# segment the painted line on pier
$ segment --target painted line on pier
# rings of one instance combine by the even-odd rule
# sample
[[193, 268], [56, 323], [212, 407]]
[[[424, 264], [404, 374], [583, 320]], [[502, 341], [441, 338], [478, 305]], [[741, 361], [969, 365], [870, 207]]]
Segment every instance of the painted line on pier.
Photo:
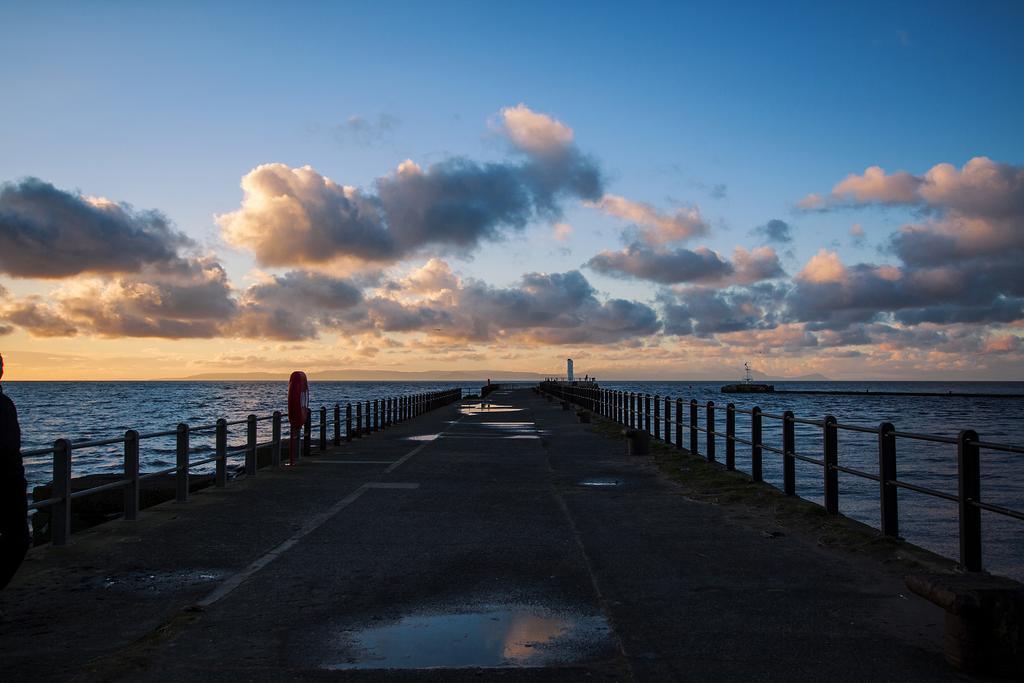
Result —
[[228, 578], [217, 588], [204, 598], [196, 603], [199, 607], [209, 607], [228, 595], [253, 575], [265, 567], [296, 544], [304, 537], [319, 527], [343, 509], [353, 503], [367, 491], [373, 489], [395, 489], [408, 490], [420, 488], [418, 483], [401, 483], [375, 482], [362, 485], [350, 494], [337, 502], [325, 511], [313, 516], [292, 536], [257, 559], [241, 571]]

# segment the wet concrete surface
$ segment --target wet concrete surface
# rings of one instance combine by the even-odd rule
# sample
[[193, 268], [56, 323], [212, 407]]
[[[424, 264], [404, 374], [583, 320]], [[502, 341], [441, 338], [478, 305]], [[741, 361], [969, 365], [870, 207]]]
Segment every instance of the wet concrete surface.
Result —
[[68, 548], [37, 547], [13, 585], [0, 595], [0, 659], [15, 678], [110, 680], [376, 678], [477, 679], [479, 675], [516, 679], [663, 680], [810, 678], [932, 680], [951, 677], [941, 657], [941, 617], [902, 595], [899, 576], [789, 534], [768, 540], [756, 523], [739, 523], [717, 505], [691, 501], [643, 458], [626, 458], [623, 441], [602, 438], [568, 412], [525, 391], [500, 392], [482, 406], [446, 408], [319, 455], [326, 460], [382, 461], [359, 467], [299, 465], [289, 470], [263, 471], [226, 489], [203, 492], [186, 505], [164, 504], [134, 523], [115, 522], [76, 536]]

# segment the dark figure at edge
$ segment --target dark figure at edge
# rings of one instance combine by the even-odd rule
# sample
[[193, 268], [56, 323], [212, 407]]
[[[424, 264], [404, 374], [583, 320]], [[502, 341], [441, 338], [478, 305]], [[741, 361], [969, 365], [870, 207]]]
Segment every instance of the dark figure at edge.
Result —
[[[10, 398], [4, 395], [0, 385], [0, 589], [4, 588], [11, 580], [22, 562], [30, 543], [27, 520], [26, 482], [21, 454], [21, 437], [16, 408]], [[0, 379], [3, 375], [3, 359], [0, 355]]]

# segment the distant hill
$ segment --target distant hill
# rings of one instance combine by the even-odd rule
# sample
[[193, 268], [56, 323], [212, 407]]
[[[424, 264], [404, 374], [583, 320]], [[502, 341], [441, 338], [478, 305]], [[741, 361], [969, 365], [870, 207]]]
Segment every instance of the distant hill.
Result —
[[[311, 381], [483, 381], [489, 379], [493, 381], [535, 381], [545, 378], [541, 373], [494, 370], [442, 370], [413, 372], [385, 370], [372, 370], [340, 369], [318, 372], [311, 372], [307, 374]], [[180, 381], [286, 381], [289, 376], [285, 373], [257, 372], [214, 372], [169, 379]]]

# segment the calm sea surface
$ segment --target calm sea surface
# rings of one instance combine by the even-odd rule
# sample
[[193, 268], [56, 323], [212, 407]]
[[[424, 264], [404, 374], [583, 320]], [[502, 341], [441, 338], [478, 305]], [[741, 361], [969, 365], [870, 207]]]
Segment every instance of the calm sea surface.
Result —
[[[49, 445], [59, 436], [79, 441], [121, 436], [129, 427], [143, 433], [173, 429], [179, 421], [202, 426], [222, 417], [232, 420], [284, 410], [286, 386], [285, 382], [4, 382], [4, 390], [17, 404], [23, 432], [24, 450]], [[722, 407], [717, 427], [724, 432], [724, 404], [731, 400], [744, 409], [759, 405], [765, 412], [793, 411], [797, 416], [818, 419], [830, 413], [842, 423], [874, 427], [888, 420], [899, 430], [954, 436], [962, 429], [975, 429], [985, 441], [1024, 445], [1024, 398], [993, 398], [800, 395], [722, 395], [719, 382], [601, 382], [606, 388], [717, 402]], [[901, 536], [949, 557], [957, 557], [957, 519], [955, 504], [902, 489], [899, 493]], [[955, 446], [897, 439], [898, 472], [900, 480], [956, 494]], [[476, 394], [481, 382], [310, 382], [311, 407], [460, 387]], [[774, 382], [777, 389], [796, 389], [1024, 394], [1024, 382], [941, 383], [937, 382]], [[985, 565], [990, 570], [1024, 580], [1024, 523], [985, 512], [983, 518]], [[1024, 455], [982, 451], [982, 496], [985, 501], [1024, 510]], [[878, 527], [878, 484], [840, 473], [840, 509], [846, 515]], [[878, 465], [876, 435], [839, 431], [839, 464], [876, 473]], [[73, 460], [74, 475], [121, 472], [121, 448], [117, 445], [76, 451]], [[143, 471], [172, 466], [175, 458], [174, 436], [143, 440], [141, 454]], [[818, 466], [796, 462], [798, 495], [822, 503], [822, 472]], [[822, 440], [819, 427], [796, 425], [797, 452], [820, 458]], [[30, 487], [51, 479], [51, 456], [26, 457], [26, 469]], [[782, 472], [780, 457], [764, 452], [764, 480], [781, 487]], [[192, 451], [199, 454], [213, 451], [213, 431], [192, 435]], [[764, 419], [764, 442], [781, 448], [781, 423]], [[737, 468], [749, 472], [749, 447], [737, 444]], [[737, 434], [749, 435], [749, 415], [737, 414]], [[229, 433], [230, 446], [244, 442], [244, 424]], [[260, 441], [269, 440], [270, 422], [260, 422]], [[700, 433], [700, 451], [705, 452], [705, 435]], [[724, 444], [718, 443], [719, 458], [724, 457]]]

